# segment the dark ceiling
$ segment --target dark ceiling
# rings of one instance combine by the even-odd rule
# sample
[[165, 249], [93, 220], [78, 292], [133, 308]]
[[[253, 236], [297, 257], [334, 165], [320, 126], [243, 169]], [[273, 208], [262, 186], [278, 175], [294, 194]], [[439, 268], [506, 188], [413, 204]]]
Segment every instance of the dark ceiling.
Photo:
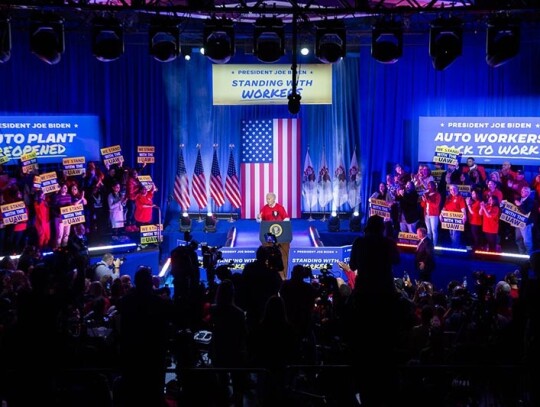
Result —
[[181, 25], [181, 35], [183, 43], [195, 45], [201, 42], [204, 21], [212, 17], [229, 19], [234, 22], [238, 45], [252, 38], [253, 24], [259, 17], [276, 17], [284, 21], [288, 42], [292, 32], [292, 21], [296, 16], [298, 39], [313, 35], [313, 28], [322, 20], [339, 20], [344, 22], [347, 30], [347, 46], [356, 46], [370, 35], [373, 24], [382, 20], [396, 20], [403, 24], [405, 34], [413, 34], [427, 31], [431, 21], [438, 17], [456, 16], [464, 21], [463, 30], [476, 31], [492, 14], [502, 14], [515, 16], [525, 23], [537, 24], [540, 19], [540, 0], [316, 0], [258, 1], [236, 0], [18, 0], [7, 2], [0, 0], [0, 16], [9, 16], [13, 29], [27, 30], [30, 20], [37, 14], [54, 13], [64, 18], [66, 31], [90, 28], [95, 17], [114, 17], [121, 20], [125, 32], [134, 34], [146, 32], [151, 21], [158, 16], [177, 17]]

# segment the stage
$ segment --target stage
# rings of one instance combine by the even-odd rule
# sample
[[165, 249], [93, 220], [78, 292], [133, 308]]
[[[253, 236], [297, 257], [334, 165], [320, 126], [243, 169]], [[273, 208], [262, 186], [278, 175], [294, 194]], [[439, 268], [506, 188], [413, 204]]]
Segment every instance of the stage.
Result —
[[[292, 219], [291, 224], [293, 237], [290, 245], [289, 264], [288, 268], [289, 272], [295, 264], [300, 264], [311, 267], [316, 274], [320, 268], [330, 265], [332, 274], [336, 277], [346, 278], [337, 264], [338, 260], [348, 262], [352, 243], [356, 237], [361, 236], [362, 232], [351, 232], [345, 229], [337, 232], [328, 232], [328, 222], [320, 220]], [[204, 232], [204, 223], [194, 218], [190, 233], [193, 240], [219, 250], [223, 258], [218, 261], [218, 265], [233, 262], [233, 272], [240, 272], [245, 264], [254, 260], [256, 251], [260, 245], [259, 234], [259, 224], [254, 220], [236, 220], [231, 222], [227, 219], [218, 219], [215, 232]], [[160, 275], [162, 283], [172, 284], [168, 274], [167, 261], [172, 250], [178, 246], [186, 243], [178, 221], [172, 221], [163, 229], [163, 242], [159, 245], [151, 245], [141, 248], [138, 241], [138, 233], [131, 233], [120, 243], [109, 241], [110, 245], [101, 245], [99, 250], [91, 249], [92, 263], [99, 261], [103, 253], [109, 251], [118, 257], [126, 257], [121, 272], [133, 276], [139, 265], [146, 265], [151, 267], [155, 275]], [[433, 282], [437, 288], [444, 289], [451, 280], [462, 281], [466, 275], [473, 285], [473, 273], [480, 271], [494, 275], [497, 281], [501, 280], [506, 273], [515, 271], [524, 262], [523, 258], [500, 255], [478, 255], [469, 250], [453, 251], [441, 247], [436, 249], [436, 268], [433, 274]], [[400, 246], [401, 261], [394, 269], [395, 277], [402, 277], [405, 270], [414, 280], [418, 275], [414, 266], [414, 248]], [[201, 268], [201, 278], [205, 283], [206, 275], [205, 270]], [[199, 258], [202, 265], [202, 255], [199, 247]]]

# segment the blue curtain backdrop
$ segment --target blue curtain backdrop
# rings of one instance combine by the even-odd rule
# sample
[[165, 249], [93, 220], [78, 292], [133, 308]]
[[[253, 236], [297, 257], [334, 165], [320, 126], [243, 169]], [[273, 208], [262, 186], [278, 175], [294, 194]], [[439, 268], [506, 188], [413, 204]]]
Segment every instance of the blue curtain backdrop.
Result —
[[[156, 202], [170, 216], [178, 216], [179, 206], [171, 199], [179, 144], [185, 144], [184, 155], [190, 180], [194, 168], [197, 144], [201, 145], [205, 174], [209, 178], [214, 143], [218, 144], [219, 159], [223, 180], [227, 169], [229, 145], [233, 143], [238, 173], [240, 160], [240, 125], [242, 120], [292, 117], [285, 106], [212, 106], [211, 62], [197, 52], [188, 63], [181, 58], [169, 63], [159, 63], [148, 55], [147, 35], [143, 33], [125, 34], [126, 52], [118, 61], [103, 63], [92, 57], [89, 33], [75, 30], [66, 33], [66, 50], [59, 65], [48, 66], [30, 53], [28, 33], [21, 30], [13, 32], [12, 58], [0, 66], [0, 115], [44, 115], [89, 114], [100, 116], [102, 125], [101, 147], [121, 144], [128, 165], [134, 165], [137, 145], [155, 145], [157, 162], [148, 169], [158, 187]], [[428, 52], [428, 33], [406, 37], [403, 56], [397, 63], [386, 65], [373, 60], [367, 44], [333, 66], [333, 105], [303, 105], [297, 117], [302, 120], [302, 161], [308, 146], [313, 163], [317, 169], [324, 149], [331, 171], [335, 168], [337, 157], [341, 151], [347, 169], [353, 151], [356, 150], [362, 173], [361, 200], [364, 209], [367, 197], [397, 162], [416, 171], [418, 144], [418, 116], [537, 116], [539, 112], [539, 60], [537, 32], [524, 26], [519, 56], [499, 68], [490, 68], [485, 61], [485, 31], [464, 34], [463, 55], [444, 72], [434, 70]], [[232, 63], [257, 63], [253, 56], [237, 56]], [[227, 202], [222, 208], [211, 208], [230, 213], [231, 205]]]

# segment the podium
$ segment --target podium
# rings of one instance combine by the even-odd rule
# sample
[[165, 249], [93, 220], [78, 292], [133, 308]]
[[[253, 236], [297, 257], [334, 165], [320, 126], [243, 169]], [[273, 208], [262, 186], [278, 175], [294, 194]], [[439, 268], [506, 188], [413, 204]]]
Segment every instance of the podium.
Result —
[[292, 240], [292, 227], [290, 221], [261, 221], [260, 226], [259, 237], [261, 244], [267, 243], [265, 236], [269, 233], [273, 234], [276, 238], [278, 244], [285, 243], [290, 243]]
[[288, 274], [288, 264], [290, 244], [292, 240], [292, 222], [288, 221], [261, 221], [260, 224], [259, 238], [262, 245], [270, 245], [274, 242], [268, 242], [266, 238], [267, 234], [270, 233], [276, 237], [277, 243], [280, 247], [284, 266], [284, 270], [280, 272], [281, 278], [285, 280]]

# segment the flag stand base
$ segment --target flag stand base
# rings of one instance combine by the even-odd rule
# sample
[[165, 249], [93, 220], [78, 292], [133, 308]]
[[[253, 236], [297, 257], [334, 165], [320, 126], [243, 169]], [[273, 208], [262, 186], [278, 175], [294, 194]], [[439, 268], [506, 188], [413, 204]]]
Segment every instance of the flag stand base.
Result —
[[307, 220], [309, 222], [315, 221], [316, 220], [312, 217], [311, 213], [309, 217]]
[[233, 216], [230, 216], [230, 218], [228, 220], [229, 223], [234, 223], [235, 222], [235, 218], [234, 220]]
[[322, 222], [326, 222], [327, 220], [326, 215], [323, 215], [323, 219], [322, 217], [321, 220]]

